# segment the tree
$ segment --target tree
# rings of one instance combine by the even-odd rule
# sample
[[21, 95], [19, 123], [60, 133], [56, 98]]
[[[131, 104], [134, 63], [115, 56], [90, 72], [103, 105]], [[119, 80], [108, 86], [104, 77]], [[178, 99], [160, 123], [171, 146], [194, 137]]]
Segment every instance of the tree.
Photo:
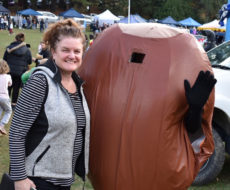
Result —
[[192, 16], [192, 9], [189, 4], [189, 0], [166, 0], [162, 5], [162, 7], [156, 11], [155, 15], [159, 17], [156, 18], [162, 19], [168, 16], [172, 16], [175, 20], [182, 20], [182, 18], [185, 18], [189, 16]]
[[141, 15], [146, 18], [148, 19], [152, 18], [154, 10], [154, 2], [157, 2], [153, 0], [144, 0], [140, 1], [136, 0], [132, 0], [131, 5], [131, 10], [132, 14], [137, 14]]
[[[147, 19], [161, 19], [166, 17], [171, 16], [177, 20], [181, 20], [186, 18], [191, 17], [200, 22], [206, 22], [217, 18], [219, 10], [223, 4], [227, 4], [227, 0], [140, 0], [131, 0], [131, 14], [138, 14], [143, 17]], [[49, 10], [52, 12], [60, 11], [64, 11], [71, 7], [75, 8], [77, 10], [82, 13], [100, 13], [108, 9], [116, 15], [120, 15], [127, 16], [128, 12], [128, 0], [42, 0], [42, 6], [38, 8], [44, 10]], [[17, 10], [28, 8], [27, 0], [18, 0]], [[37, 0], [31, 0], [31, 7], [35, 9], [37, 8]], [[3, 0], [4, 5], [8, 6], [8, 0]], [[56, 7], [57, 1], [58, 3]]]
[[196, 6], [195, 6], [198, 13], [198, 14], [202, 20], [207, 21], [213, 20], [213, 19], [217, 18], [219, 11], [219, 10], [223, 4], [225, 4], [228, 2], [225, 0], [200, 0], [199, 2], [198, 0]]

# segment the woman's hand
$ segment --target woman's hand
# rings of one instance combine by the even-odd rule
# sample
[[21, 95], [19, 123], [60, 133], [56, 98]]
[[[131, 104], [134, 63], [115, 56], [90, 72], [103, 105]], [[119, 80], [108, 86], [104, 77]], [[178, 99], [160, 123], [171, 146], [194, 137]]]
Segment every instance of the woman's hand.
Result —
[[30, 190], [32, 188], [36, 189], [36, 187], [34, 183], [30, 179], [26, 178], [26, 179], [18, 181], [15, 181], [15, 190]]

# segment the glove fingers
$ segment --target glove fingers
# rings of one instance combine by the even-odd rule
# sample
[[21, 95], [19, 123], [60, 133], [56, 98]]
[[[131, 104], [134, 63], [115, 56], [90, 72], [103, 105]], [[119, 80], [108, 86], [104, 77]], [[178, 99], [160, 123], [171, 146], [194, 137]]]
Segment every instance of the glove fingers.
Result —
[[213, 74], [209, 71], [206, 71], [204, 74], [204, 76], [201, 82], [204, 88], [206, 87], [208, 91], [209, 91], [211, 92], [214, 85], [215, 85], [216, 81], [216, 79], [215, 79]]
[[201, 70], [198, 75], [197, 80], [200, 80], [204, 78], [205, 76], [205, 72], [202, 70]]
[[211, 72], [207, 70], [204, 74], [205, 76], [205, 78], [207, 78], [213, 74], [209, 73]]
[[191, 87], [190, 88], [190, 84], [188, 80], [184, 80], [184, 85], [186, 97], [190, 91]]
[[213, 79], [210, 80], [208, 85], [207, 92], [207, 96], [206, 101], [207, 101], [213, 89], [215, 84], [217, 81], [213, 76]]
[[214, 77], [213, 78], [210, 83], [209, 86], [210, 89], [212, 90], [215, 85], [217, 81]]
[[216, 84], [217, 80], [214, 78], [212, 85], [214, 86]]
[[206, 72], [208, 72], [206, 80], [207, 80], [207, 85], [209, 89], [210, 93], [211, 92], [217, 80], [215, 79], [213, 74], [212, 74], [208, 71]]
[[209, 86], [209, 85], [211, 81], [212, 76], [210, 72], [211, 71], [206, 71], [204, 74], [204, 76], [203, 81], [205, 86]]
[[200, 82], [201, 84], [204, 79], [205, 74], [204, 71], [200, 71], [194, 84], [193, 87], [197, 87], [195, 86], [200, 85]]

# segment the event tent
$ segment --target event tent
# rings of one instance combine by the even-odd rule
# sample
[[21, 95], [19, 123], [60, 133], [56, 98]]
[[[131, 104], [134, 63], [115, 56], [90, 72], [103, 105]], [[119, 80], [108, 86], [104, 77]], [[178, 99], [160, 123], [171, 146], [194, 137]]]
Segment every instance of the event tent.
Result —
[[198, 27], [198, 30], [207, 30], [220, 31], [225, 32], [227, 19], [224, 20], [224, 22], [225, 26], [223, 27], [220, 26], [219, 22], [220, 21], [216, 19], [208, 23], [206, 23]]
[[[133, 14], [135, 15], [130, 15], [130, 23], [146, 23], [147, 21], [139, 15], [137, 14]], [[121, 23], [128, 23], [128, 17], [122, 19], [118, 22]]]
[[26, 9], [24, 10], [18, 11], [17, 14], [24, 15], [30, 15], [35, 16], [42, 15], [42, 14], [32, 9]]
[[72, 8], [68, 10], [59, 14], [59, 16], [61, 16], [65, 18], [71, 18], [75, 17], [80, 18], [84, 18], [84, 16], [82, 15], [74, 9]]
[[101, 26], [103, 26], [103, 24], [114, 24], [115, 22], [119, 22], [120, 20], [120, 18], [116, 16], [108, 10], [107, 10], [102, 13], [95, 16], [94, 19], [96, 21], [98, 21], [98, 25]]
[[0, 14], [10, 14], [10, 11], [6, 8], [4, 6], [0, 5]]
[[190, 17], [189, 17], [185, 19], [178, 22], [181, 24], [181, 25], [191, 27], [197, 27], [202, 25]]
[[180, 25], [180, 23], [179, 23], [170, 16], [167, 17], [163, 19], [158, 21], [159, 23], [173, 25]]

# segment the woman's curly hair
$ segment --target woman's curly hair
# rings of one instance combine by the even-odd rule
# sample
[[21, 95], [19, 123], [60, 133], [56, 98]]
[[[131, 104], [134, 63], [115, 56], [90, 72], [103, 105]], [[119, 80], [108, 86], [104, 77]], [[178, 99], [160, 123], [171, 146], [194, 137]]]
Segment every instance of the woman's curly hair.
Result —
[[9, 73], [10, 69], [6, 61], [2, 59], [0, 59], [0, 74], [5, 74]]
[[50, 49], [56, 49], [56, 44], [60, 41], [62, 36], [74, 37], [75, 38], [80, 38], [82, 39], [83, 47], [84, 47], [83, 49], [85, 50], [86, 41], [85, 39], [85, 35], [82, 30], [81, 26], [72, 19], [65, 19], [53, 24], [51, 24], [45, 32], [43, 36], [43, 41], [48, 45]]

